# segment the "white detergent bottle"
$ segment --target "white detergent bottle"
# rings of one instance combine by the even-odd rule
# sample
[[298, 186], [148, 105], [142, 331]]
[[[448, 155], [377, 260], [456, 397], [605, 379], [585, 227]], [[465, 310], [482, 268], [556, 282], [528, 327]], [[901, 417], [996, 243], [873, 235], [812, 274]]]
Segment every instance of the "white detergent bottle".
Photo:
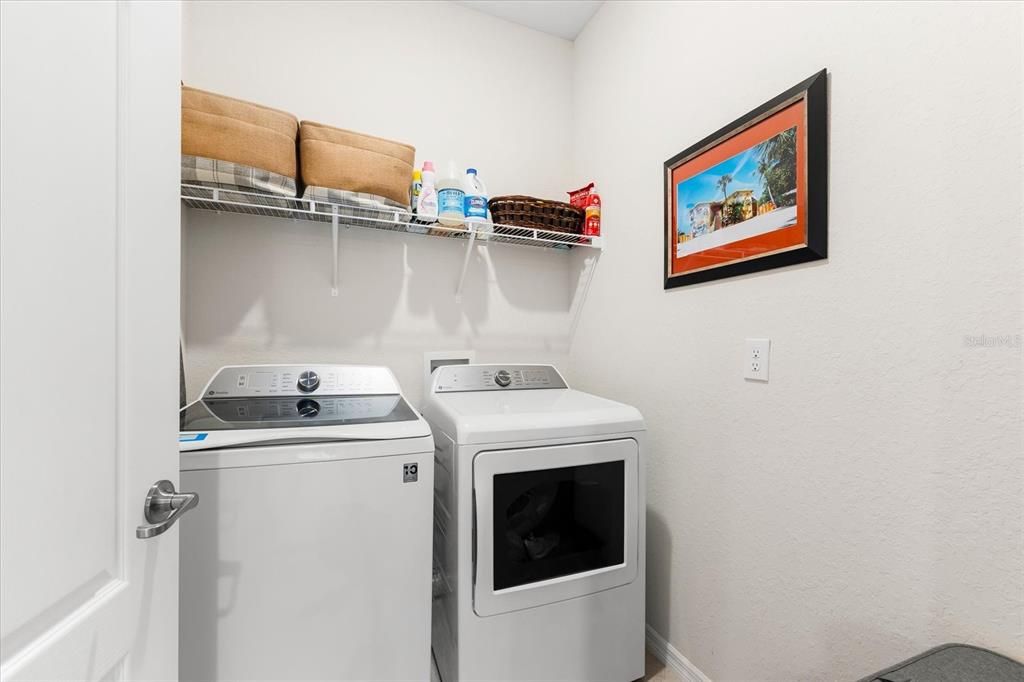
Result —
[[447, 175], [437, 183], [438, 197], [439, 223], [444, 226], [451, 227], [462, 227], [465, 223], [465, 193], [462, 180], [457, 174], [455, 161], [450, 161]]
[[466, 224], [477, 233], [479, 239], [486, 239], [488, 233], [492, 232], [493, 226], [487, 221], [488, 205], [488, 199], [486, 187], [478, 176], [476, 168], [467, 168], [465, 176], [463, 180]]
[[436, 222], [438, 217], [438, 194], [435, 185], [435, 171], [432, 161], [424, 161], [421, 173], [422, 184], [415, 208], [417, 213], [413, 224], [407, 229], [412, 232], [423, 233], [427, 232], [428, 228], [419, 226], [418, 224], [431, 224]]

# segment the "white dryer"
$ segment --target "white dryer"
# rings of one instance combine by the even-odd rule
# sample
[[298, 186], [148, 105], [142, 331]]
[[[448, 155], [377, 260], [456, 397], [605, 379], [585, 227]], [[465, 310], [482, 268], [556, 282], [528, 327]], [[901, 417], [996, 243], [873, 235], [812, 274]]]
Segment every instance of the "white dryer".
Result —
[[179, 674], [182, 680], [429, 680], [430, 670], [431, 527], [433, 450], [428, 424], [407, 404], [392, 373], [384, 367], [307, 365], [223, 367], [204, 389], [203, 397], [180, 412], [181, 487], [199, 493], [200, 503], [181, 526]]
[[645, 545], [644, 422], [636, 408], [569, 388], [554, 367], [542, 365], [457, 365], [436, 369], [423, 413], [433, 429], [435, 452], [434, 542], [436, 580], [431, 642], [443, 682], [478, 680], [573, 680], [625, 682], [643, 677], [645, 628]]

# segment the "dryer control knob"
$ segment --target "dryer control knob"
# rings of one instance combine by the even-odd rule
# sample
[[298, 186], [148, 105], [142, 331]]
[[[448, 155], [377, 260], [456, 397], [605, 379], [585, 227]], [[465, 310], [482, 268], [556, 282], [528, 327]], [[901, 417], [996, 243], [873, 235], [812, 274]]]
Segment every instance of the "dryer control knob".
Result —
[[316, 372], [310, 370], [301, 372], [298, 379], [297, 386], [299, 391], [306, 393], [312, 392], [318, 388], [320, 384], [320, 379]]
[[494, 374], [494, 381], [498, 386], [505, 387], [509, 386], [511, 382], [511, 377], [510, 373], [506, 370], [500, 370]]

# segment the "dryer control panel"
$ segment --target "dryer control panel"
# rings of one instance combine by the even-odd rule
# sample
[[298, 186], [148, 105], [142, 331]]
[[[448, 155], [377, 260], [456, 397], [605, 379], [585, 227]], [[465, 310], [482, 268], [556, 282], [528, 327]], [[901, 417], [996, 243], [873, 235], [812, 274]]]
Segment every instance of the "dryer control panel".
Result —
[[564, 389], [568, 387], [563, 378], [553, 366], [547, 365], [450, 365], [440, 367], [433, 373], [432, 392], [437, 393], [507, 390], [552, 389]]
[[401, 393], [397, 381], [389, 369], [383, 367], [348, 365], [276, 365], [228, 366], [221, 368], [204, 389], [202, 397], [206, 399], [263, 397], [322, 396], [392, 395]]

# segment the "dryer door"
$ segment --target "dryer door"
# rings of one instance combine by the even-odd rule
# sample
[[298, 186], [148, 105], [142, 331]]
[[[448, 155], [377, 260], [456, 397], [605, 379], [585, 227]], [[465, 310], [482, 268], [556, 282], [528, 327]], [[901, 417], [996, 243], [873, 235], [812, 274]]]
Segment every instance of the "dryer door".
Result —
[[617, 440], [521, 449], [482, 451], [474, 459], [476, 574], [474, 590], [474, 612], [483, 617], [570, 599], [632, 582], [638, 575], [638, 547], [639, 519], [638, 498], [639, 463], [637, 442], [632, 439]]

